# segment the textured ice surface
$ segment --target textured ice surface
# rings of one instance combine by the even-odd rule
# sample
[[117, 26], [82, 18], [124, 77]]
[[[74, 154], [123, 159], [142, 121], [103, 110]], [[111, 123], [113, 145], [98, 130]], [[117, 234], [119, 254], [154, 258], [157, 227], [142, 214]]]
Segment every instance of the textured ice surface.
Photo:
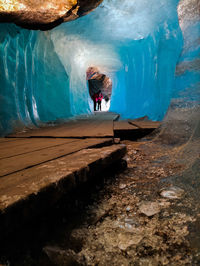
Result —
[[[104, 73], [112, 79], [113, 87], [110, 105], [110, 110], [120, 113], [122, 118], [135, 118], [146, 115], [155, 120], [160, 120], [164, 117], [173, 96], [178, 104], [181, 98], [182, 103], [189, 102], [188, 99], [198, 103], [199, 92], [198, 88], [199, 76], [199, 71], [194, 70], [198, 61], [193, 62], [199, 55], [199, 47], [198, 40], [195, 39], [199, 31], [199, 24], [198, 15], [196, 20], [191, 23], [185, 23], [185, 17], [181, 22], [184, 38], [184, 48], [182, 52], [182, 34], [178, 21], [177, 8], [178, 0], [149, 1], [145, 0], [105, 0], [94, 12], [75, 21], [64, 24], [49, 32], [35, 32], [21, 29], [13, 25], [0, 24], [0, 131], [2, 136], [18, 127], [40, 125], [44, 122], [55, 120], [90, 112], [92, 107], [90, 103], [86, 77], [87, 68], [91, 66], [97, 66], [102, 73]], [[193, 61], [189, 72], [185, 67], [188, 61]], [[175, 70], [178, 59], [180, 63], [177, 67], [175, 76]]]
[[183, 49], [181, 55], [177, 64], [176, 73], [176, 81], [173, 96], [176, 99], [172, 102], [178, 102], [179, 106], [188, 108], [196, 106], [200, 104], [200, 2], [196, 0], [181, 0], [178, 7], [178, 13], [181, 18], [180, 21], [180, 26], [182, 30], [184, 40], [184, 44]]
[[179, 143], [184, 144], [179, 151], [179, 157], [182, 154], [186, 154], [191, 157], [190, 163], [192, 162], [192, 158], [195, 157], [194, 147], [199, 151], [200, 123], [200, 2], [197, 0], [181, 0], [178, 6], [178, 13], [184, 41], [183, 48], [177, 63], [175, 82], [172, 95], [170, 107], [164, 120], [163, 126], [164, 130], [162, 130], [163, 134], [169, 139], [171, 143]]
[[22, 128], [24, 126], [42, 125], [40, 123], [70, 116], [68, 88], [69, 79], [57, 55], [54, 51], [53, 46], [48, 33], [30, 31], [21, 29], [14, 25], [4, 24], [0, 24], [0, 135], [3, 135], [13, 130]]
[[81, 113], [88, 108], [88, 91], [86, 81], [86, 71], [89, 66], [97, 66], [101, 71], [109, 76], [113, 82], [113, 90], [110, 109], [120, 113], [123, 118], [137, 117], [147, 115], [152, 119], [157, 120], [162, 119], [169, 105], [173, 86], [174, 86], [174, 75], [176, 63], [181, 50], [182, 42], [182, 37], [178, 22], [177, 11], [177, 7], [178, 1], [153, 1], [105, 0], [101, 6], [87, 16], [75, 21], [60, 26], [51, 32], [51, 36], [57, 53], [66, 70], [70, 80], [70, 93], [73, 104], [73, 113], [77, 114]]

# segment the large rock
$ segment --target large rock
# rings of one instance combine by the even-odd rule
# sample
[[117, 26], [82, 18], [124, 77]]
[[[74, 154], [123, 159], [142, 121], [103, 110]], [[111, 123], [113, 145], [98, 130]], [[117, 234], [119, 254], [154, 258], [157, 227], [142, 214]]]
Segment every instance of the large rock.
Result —
[[102, 93], [104, 97], [104, 99], [108, 100], [111, 98], [112, 88], [112, 82], [110, 78], [104, 74], [100, 73], [100, 70], [96, 67], [89, 67], [87, 71], [87, 78], [89, 86], [89, 92], [91, 97], [100, 90], [101, 90]]
[[47, 30], [55, 27], [63, 22], [70, 21], [76, 19], [81, 16], [85, 15], [90, 12], [98, 6], [103, 0], [12, 0], [8, 1], [4, 0], [0, 0], [0, 22], [12, 22], [16, 24], [25, 28], [32, 29], [36, 29]]
[[178, 187], [174, 186], [172, 187], [171, 187], [164, 189], [161, 190], [160, 195], [165, 198], [174, 199], [178, 199], [182, 197], [184, 193], [184, 190]]
[[139, 209], [140, 213], [144, 214], [149, 217], [153, 216], [158, 213], [160, 212], [160, 207], [158, 203], [157, 202], [153, 202], [148, 201], [144, 202], [141, 202], [139, 205]]

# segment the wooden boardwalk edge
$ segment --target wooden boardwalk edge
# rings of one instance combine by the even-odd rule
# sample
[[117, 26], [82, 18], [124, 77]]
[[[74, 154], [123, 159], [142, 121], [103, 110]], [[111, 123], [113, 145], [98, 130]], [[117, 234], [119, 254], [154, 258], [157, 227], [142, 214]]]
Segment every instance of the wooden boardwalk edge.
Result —
[[[0, 178], [1, 178], [10, 174], [21, 171], [24, 169], [33, 167], [52, 160], [74, 153], [86, 148], [90, 148], [111, 145], [112, 143], [112, 139], [89, 139], [91, 140], [85, 139], [87, 140], [83, 140], [68, 142], [58, 142], [61, 144], [54, 146], [53, 145], [53, 144], [42, 149], [36, 150], [33, 149], [26, 153], [18, 154], [15, 156], [0, 159]], [[17, 148], [20, 149], [20, 147]]]
[[[26, 169], [18, 173], [14, 173], [1, 179], [0, 188], [1, 193], [0, 196], [0, 234], [16, 229], [14, 227], [24, 222], [25, 220], [30, 219], [35, 215], [42, 215], [45, 208], [49, 208], [54, 205], [57, 200], [62, 196], [62, 194], [72, 190], [99, 174], [103, 175], [103, 171], [124, 157], [126, 150], [126, 146], [122, 144], [95, 149], [84, 149], [71, 155], [66, 156], [37, 166], [31, 169]], [[14, 218], [15, 223], [12, 222]]]
[[63, 194], [67, 194], [79, 187], [91, 178], [95, 178], [106, 169], [119, 162], [124, 156], [126, 152], [126, 146], [121, 144], [113, 145], [115, 137], [122, 139], [135, 139], [140, 138], [150, 133], [160, 126], [160, 122], [146, 121], [144, 119], [138, 120], [127, 120], [119, 121], [119, 115], [107, 113], [105, 117], [98, 113], [94, 118], [70, 122], [59, 126], [37, 129], [30, 131], [13, 134], [5, 138], [0, 138], [0, 236], [11, 230], [15, 230], [17, 226], [37, 215], [45, 215], [45, 210], [54, 206], [57, 201]]

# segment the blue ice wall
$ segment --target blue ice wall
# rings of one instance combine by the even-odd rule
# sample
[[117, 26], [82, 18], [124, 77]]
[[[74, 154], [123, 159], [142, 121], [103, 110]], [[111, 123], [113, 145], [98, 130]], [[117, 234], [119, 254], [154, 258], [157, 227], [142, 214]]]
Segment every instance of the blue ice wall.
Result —
[[110, 110], [120, 113], [122, 118], [135, 118], [141, 116], [147, 115], [154, 120], [161, 120], [167, 111], [173, 91], [175, 78], [175, 70], [182, 46], [182, 36], [178, 21], [177, 10], [178, 1], [170, 0], [152, 1], [140, 0], [142, 1], [131, 0], [104, 0], [104, 2], [93, 12], [79, 20], [64, 24], [55, 29], [50, 33], [56, 50], [65, 68], [70, 80], [70, 96], [73, 103], [73, 114], [78, 114], [83, 113], [89, 110], [88, 101], [88, 90], [86, 82], [86, 72], [88, 67], [93, 66], [97, 66], [101, 71], [109, 76], [113, 82], [113, 90]]
[[[75, 21], [63, 24], [50, 32], [37, 32], [25, 30], [13, 25], [0, 24], [0, 131], [2, 135], [25, 126], [40, 126], [49, 121], [90, 112], [89, 95], [86, 79], [87, 68], [91, 66], [97, 66], [101, 73], [107, 74], [113, 80], [113, 86], [110, 110], [120, 113], [122, 118], [135, 118], [146, 115], [153, 120], [161, 120], [164, 116], [170, 103], [171, 97], [180, 97], [178, 93], [184, 86], [184, 78], [191, 80], [191, 84], [195, 85], [196, 72], [188, 77], [175, 78], [175, 70], [182, 48], [182, 34], [178, 21], [177, 8], [178, 0], [162, 0], [158, 1], [152, 0], [106, 0], [92, 13]], [[190, 56], [198, 54], [196, 50], [191, 52]]]
[[57, 55], [54, 50], [53, 45], [48, 33], [24, 30], [14, 25], [6, 24], [0, 24], [0, 134], [1, 136], [13, 131], [21, 129], [25, 126], [31, 127], [43, 125], [41, 123], [62, 118], [70, 117], [69, 89], [69, 79]]
[[176, 72], [176, 80], [173, 93], [173, 102], [178, 104], [182, 107], [190, 108], [195, 106], [200, 105], [200, 40], [200, 15], [198, 19], [186, 20], [184, 22], [181, 26], [182, 26], [183, 35], [184, 39], [184, 47], [178, 62]]

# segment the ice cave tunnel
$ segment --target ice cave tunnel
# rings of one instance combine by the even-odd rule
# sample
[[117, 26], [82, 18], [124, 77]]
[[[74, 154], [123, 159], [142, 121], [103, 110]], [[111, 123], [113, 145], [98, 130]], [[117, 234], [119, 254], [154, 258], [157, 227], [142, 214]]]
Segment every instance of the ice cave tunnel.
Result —
[[137, 1], [121, 0], [104, 0], [94, 11], [76, 20], [65, 23], [49, 31], [37, 31], [24, 29], [14, 24], [0, 23], [0, 135], [4, 136], [12, 131], [30, 127], [41, 126], [48, 122], [71, 118], [81, 114], [86, 114], [92, 112], [91, 99], [88, 87], [87, 73], [89, 68], [97, 68], [100, 73], [108, 78], [112, 84], [112, 93], [109, 94], [110, 100], [109, 110], [120, 114], [121, 119], [132, 118], [147, 116], [153, 120], [162, 120], [170, 108], [189, 108], [193, 110], [198, 107], [200, 98], [199, 89], [200, 80], [199, 63], [200, 44], [198, 40], [200, 35], [200, 25], [198, 9], [193, 3], [199, 4], [193, 0], [162, 0], [158, 1], [144, 0]]

